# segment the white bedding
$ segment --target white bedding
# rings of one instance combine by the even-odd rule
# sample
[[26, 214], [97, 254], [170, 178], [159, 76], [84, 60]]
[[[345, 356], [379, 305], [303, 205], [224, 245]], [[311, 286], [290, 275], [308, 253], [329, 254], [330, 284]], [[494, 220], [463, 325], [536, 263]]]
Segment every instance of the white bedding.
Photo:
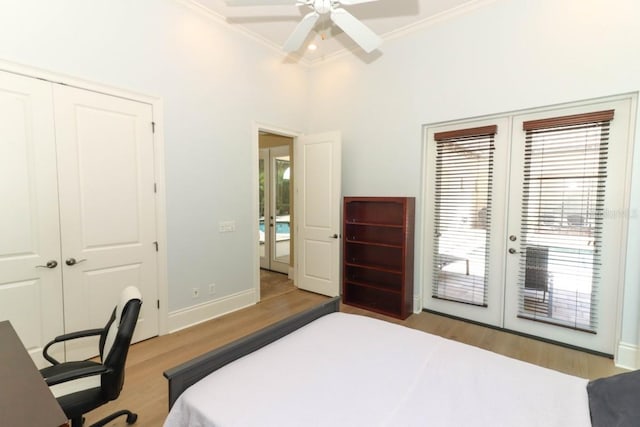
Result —
[[394, 324], [362, 316], [333, 312], [279, 340], [214, 372], [185, 391], [176, 402], [165, 422], [165, 427], [244, 426], [459, 426], [524, 427], [529, 426], [552, 427], [590, 426], [586, 380], [519, 361], [467, 345]]

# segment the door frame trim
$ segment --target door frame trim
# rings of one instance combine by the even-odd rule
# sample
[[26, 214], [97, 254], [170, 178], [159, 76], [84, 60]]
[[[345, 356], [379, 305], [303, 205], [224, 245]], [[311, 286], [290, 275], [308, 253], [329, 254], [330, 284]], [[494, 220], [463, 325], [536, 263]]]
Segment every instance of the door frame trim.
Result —
[[[157, 185], [155, 211], [156, 209], [156, 238], [158, 243], [157, 260], [157, 292], [159, 305], [158, 314], [158, 335], [164, 335], [169, 333], [168, 310], [168, 281], [167, 258], [166, 184], [165, 177], [165, 164], [164, 123], [164, 103], [161, 97], [139, 93], [104, 84], [86, 80], [26, 65], [0, 60], [0, 70], [30, 78], [34, 78], [44, 80], [54, 84], [60, 84], [133, 101], [148, 104], [152, 107], [153, 122], [155, 123], [155, 129], [153, 134], [154, 154], [154, 167], [155, 181]], [[149, 304], [156, 304], [152, 300]]]

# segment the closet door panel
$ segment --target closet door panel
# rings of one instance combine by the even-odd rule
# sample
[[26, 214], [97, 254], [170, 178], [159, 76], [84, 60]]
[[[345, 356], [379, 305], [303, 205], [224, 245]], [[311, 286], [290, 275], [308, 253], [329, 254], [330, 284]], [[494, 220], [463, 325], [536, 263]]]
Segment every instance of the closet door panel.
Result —
[[[134, 341], [145, 339], [157, 334], [157, 295], [155, 209], [153, 157], [152, 110], [150, 105], [84, 90], [61, 86], [55, 87], [56, 137], [58, 143], [59, 181], [64, 278], [65, 317], [66, 329], [71, 330], [103, 326], [124, 287], [135, 284], [141, 291], [144, 301]], [[67, 347], [68, 358], [91, 357], [96, 343], [86, 342]]]
[[[44, 361], [41, 356], [42, 348], [49, 340], [63, 332], [62, 299], [62, 281], [60, 263], [60, 253], [56, 157], [50, 83], [0, 71], [0, 178], [0, 193], [2, 197], [0, 216], [0, 320], [10, 320], [24, 344], [38, 365], [43, 366]], [[56, 350], [53, 357], [61, 357], [62, 353]]]

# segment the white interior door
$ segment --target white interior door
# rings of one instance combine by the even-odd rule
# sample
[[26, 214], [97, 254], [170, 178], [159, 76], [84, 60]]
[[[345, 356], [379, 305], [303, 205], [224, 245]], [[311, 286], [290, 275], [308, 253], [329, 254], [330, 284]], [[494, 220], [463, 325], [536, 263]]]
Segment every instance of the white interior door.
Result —
[[[63, 333], [62, 279], [61, 275], [57, 180], [53, 115], [50, 84], [39, 80], [0, 72], [0, 193], [2, 197], [2, 207], [0, 213], [0, 320], [10, 320], [28, 351], [39, 366], [45, 365], [41, 356], [43, 346], [54, 337]], [[61, 348], [53, 350], [54, 357], [62, 358]]]
[[341, 136], [339, 132], [326, 133], [299, 137], [294, 146], [296, 186], [295, 201], [297, 211], [296, 256], [296, 283], [299, 288], [330, 296], [337, 296], [340, 292], [339, 274], [340, 270], [340, 251], [341, 169]]
[[[65, 330], [70, 331], [104, 326], [124, 287], [135, 284], [143, 295], [143, 304], [133, 341], [144, 339], [158, 334], [156, 250], [155, 244], [156, 236], [152, 118], [152, 107], [147, 104], [65, 86], [55, 85], [54, 90], [62, 248], [61, 264], [64, 280]], [[96, 345], [90, 338], [67, 346], [67, 359], [85, 358], [95, 354]]]

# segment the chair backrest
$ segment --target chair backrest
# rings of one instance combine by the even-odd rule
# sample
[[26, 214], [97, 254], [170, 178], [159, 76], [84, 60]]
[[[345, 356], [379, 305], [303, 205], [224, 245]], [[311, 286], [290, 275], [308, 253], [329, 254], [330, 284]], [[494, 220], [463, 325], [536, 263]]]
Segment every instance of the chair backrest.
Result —
[[526, 260], [525, 281], [524, 285], [526, 289], [534, 289], [546, 291], [548, 290], [549, 273], [548, 270], [548, 258], [549, 248], [542, 246], [528, 246], [526, 249]]
[[124, 384], [125, 364], [129, 348], [133, 335], [142, 303], [140, 291], [133, 285], [122, 290], [120, 302], [114, 310], [104, 332], [100, 338], [100, 355], [103, 365], [110, 370], [101, 376], [101, 387], [105, 398], [112, 400], [117, 398]]

